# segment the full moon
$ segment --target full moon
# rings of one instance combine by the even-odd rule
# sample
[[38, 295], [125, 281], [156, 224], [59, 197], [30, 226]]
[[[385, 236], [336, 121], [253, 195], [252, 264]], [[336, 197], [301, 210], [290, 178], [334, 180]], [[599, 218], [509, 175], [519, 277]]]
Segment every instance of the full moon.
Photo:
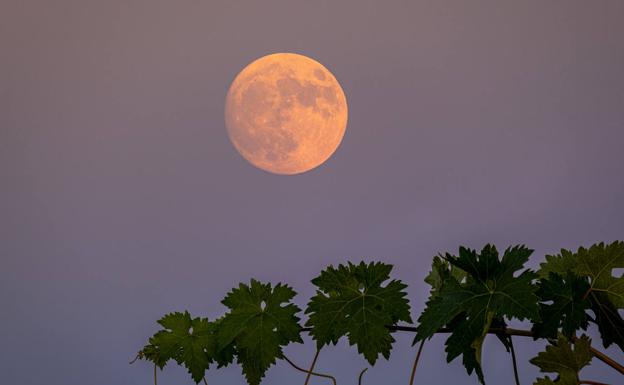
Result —
[[324, 163], [335, 151], [341, 142], [347, 125], [348, 109], [345, 95], [339, 83], [330, 71], [317, 61], [302, 55], [290, 53], [276, 53], [259, 58], [248, 65], [237, 75], [230, 87], [226, 97], [225, 120], [230, 140], [239, 153], [254, 166], [272, 173], [290, 175], [306, 172]]

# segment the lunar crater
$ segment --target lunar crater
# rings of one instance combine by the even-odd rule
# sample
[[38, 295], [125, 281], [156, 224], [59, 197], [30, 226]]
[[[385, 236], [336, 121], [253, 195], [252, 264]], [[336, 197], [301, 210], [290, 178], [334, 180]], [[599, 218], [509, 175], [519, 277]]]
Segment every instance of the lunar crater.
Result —
[[226, 123], [231, 141], [242, 156], [252, 164], [267, 171], [280, 174], [296, 174], [315, 168], [329, 158], [339, 145], [345, 131], [347, 120], [347, 106], [344, 92], [332, 74], [319, 63], [304, 56], [293, 54], [274, 54], [259, 59], [251, 63], [236, 77], [228, 93], [225, 113]]

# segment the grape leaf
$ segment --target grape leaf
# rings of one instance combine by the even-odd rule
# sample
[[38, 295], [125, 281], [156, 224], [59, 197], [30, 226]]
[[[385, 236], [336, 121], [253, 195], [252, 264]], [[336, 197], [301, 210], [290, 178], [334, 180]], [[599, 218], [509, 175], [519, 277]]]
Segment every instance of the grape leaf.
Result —
[[523, 267], [532, 251], [524, 246], [518, 246], [506, 249], [501, 260], [498, 256], [498, 252], [494, 246], [486, 245], [479, 254], [472, 250], [460, 246], [459, 257], [448, 254], [444, 257], [449, 263], [467, 273], [466, 279], [462, 283], [451, 275], [447, 275], [439, 290], [433, 291], [419, 320], [415, 342], [429, 338], [435, 334], [440, 328], [447, 325], [454, 330], [446, 342], [447, 360], [451, 361], [460, 355], [469, 374], [474, 370], [483, 384], [484, 380], [480, 364], [482, 343], [494, 320], [504, 321], [504, 317], [511, 318], [539, 320], [539, 308], [537, 304], [536, 287], [532, 282], [537, 276], [527, 268], [517, 276], [513, 275]]
[[212, 355], [216, 348], [216, 340], [213, 325], [205, 318], [192, 318], [188, 312], [174, 312], [166, 315], [157, 322], [165, 329], [158, 332], [150, 338], [149, 343], [143, 350], [145, 358], [151, 360], [162, 369], [168, 360], [173, 359], [179, 364], [186, 367], [196, 383], [200, 382], [213, 359]]
[[466, 277], [466, 272], [452, 265], [447, 261], [443, 259], [439, 256], [435, 256], [432, 263], [432, 269], [424, 280], [427, 283], [432, 287], [431, 293], [432, 295], [437, 294], [444, 284], [445, 281], [450, 277], [455, 278], [458, 282], [462, 282]]
[[[544, 378], [537, 378], [533, 385], [555, 385], [555, 382], [552, 380], [547, 376]], [[568, 384], [560, 383], [563, 385], [567, 385]]]
[[624, 308], [624, 277], [615, 278], [612, 274], [612, 270], [616, 268], [624, 268], [624, 242], [617, 241], [607, 245], [601, 243], [593, 245], [589, 249], [579, 248], [576, 259], [578, 264], [575, 269], [577, 273], [591, 277], [591, 288], [593, 292], [601, 292], [606, 293], [611, 301], [617, 308]]
[[608, 347], [613, 343], [617, 344], [624, 351], [624, 320], [619, 313], [617, 308], [609, 299], [605, 293], [595, 292], [591, 292], [589, 295], [590, 306], [595, 315], [595, 322], [598, 327], [604, 347]]
[[215, 351], [214, 349], [213, 356], [214, 360], [217, 364], [217, 368], [221, 368], [230, 365], [233, 361], [236, 355], [236, 349], [232, 341], [226, 344], [222, 344], [219, 342], [219, 338], [221, 326], [223, 319], [223, 317], [213, 321], [214, 328], [214, 332], [216, 336]]
[[219, 347], [233, 346], [238, 361], [249, 384], [258, 385], [270, 366], [274, 364], [277, 358], [283, 357], [282, 347], [292, 342], [301, 342], [299, 319], [296, 315], [301, 310], [289, 301], [296, 295], [294, 290], [285, 285], [277, 284], [273, 289], [271, 284], [264, 284], [252, 279], [249, 286], [241, 283], [238, 288], [233, 289], [222, 302], [230, 310], [221, 321], [218, 333]]
[[138, 354], [138, 358], [153, 362], [154, 364], [162, 370], [166, 365], [170, 358], [166, 358], [161, 356], [160, 352], [157, 346], [155, 346], [150, 343], [143, 348]]
[[[440, 291], [448, 278], [453, 277], [456, 281], [461, 282], [466, 279], [467, 275], [464, 271], [452, 265], [447, 261], [436, 255], [433, 260], [431, 273], [424, 280], [431, 286], [431, 291], [430, 295], [433, 297], [439, 295]], [[454, 347], [448, 352], [450, 356], [455, 357], [462, 355], [463, 359], [463, 363], [469, 373], [476, 371], [479, 378], [483, 376], [480, 366], [479, 366], [475, 348], [473, 348], [472, 343], [455, 343], [459, 336], [466, 337], [465, 330], [459, 330], [457, 334], [449, 338], [450, 342], [448, 345]], [[458, 327], [465, 328], [467, 324], [460, 322], [466, 318], [466, 313], [462, 312], [446, 325], [453, 330]], [[504, 320], [500, 317], [492, 320], [492, 327], [502, 328], [506, 327]], [[497, 336], [509, 352], [510, 346], [508, 336], [497, 334]], [[468, 336], [467, 340], [477, 339], [477, 347], [484, 341], [480, 335], [473, 335], [472, 338]], [[413, 344], [418, 341], [415, 337]]]
[[564, 279], [559, 273], [550, 272], [548, 278], [540, 280], [537, 294], [542, 302], [540, 305], [540, 315], [541, 321], [534, 324], [532, 329], [536, 337], [541, 338], [556, 338], [560, 327], [565, 337], [571, 337], [577, 329], [581, 328], [586, 331], [588, 324], [588, 316], [586, 312], [590, 305], [589, 301], [585, 296], [590, 286], [586, 278], [577, 276], [569, 271]]
[[310, 301], [306, 310], [310, 320], [305, 324], [311, 328], [311, 335], [316, 342], [319, 349], [330, 343], [336, 344], [342, 336], [347, 336], [350, 345], [357, 345], [358, 352], [362, 354], [370, 364], [374, 365], [380, 353], [388, 360], [394, 340], [387, 327], [400, 321], [411, 322], [410, 307], [404, 289], [408, 286], [397, 280], [391, 280], [384, 287], [384, 283], [390, 279], [392, 265], [381, 263], [363, 263], [357, 264], [340, 265], [336, 268], [330, 266], [311, 282], [318, 287], [316, 294]]
[[468, 374], [475, 372], [482, 383], [484, 383], [484, 375], [481, 366], [481, 349], [486, 335], [483, 330], [484, 326], [492, 322], [493, 318], [492, 312], [483, 312], [472, 317], [464, 313], [453, 319], [447, 326], [453, 331], [445, 343], [447, 355], [447, 362], [450, 362], [461, 355], [463, 364]]
[[591, 283], [584, 297], [588, 298], [590, 307], [596, 317], [594, 321], [598, 326], [603, 344], [607, 348], [614, 342], [624, 351], [624, 320], [617, 310], [624, 308], [624, 277], [613, 277], [613, 269], [624, 268], [624, 242], [617, 241], [607, 245], [603, 243], [594, 244], [588, 249], [581, 247], [574, 253], [563, 249], [560, 255], [547, 257], [547, 261], [541, 265], [540, 273], [543, 277], [547, 273], [554, 272], [563, 275], [571, 272], [583, 277], [587, 277]]
[[557, 341], [553, 345], [547, 346], [544, 352], [541, 352], [529, 362], [539, 367], [542, 372], [554, 373], [558, 373], [558, 379], [554, 381], [547, 377], [544, 379], [539, 379], [533, 385], [546, 384], [576, 385], [580, 383], [578, 375], [582, 368], [590, 364], [592, 359], [591, 346], [591, 341], [588, 337], [584, 335], [576, 339], [572, 345], [565, 336], [560, 335]]
[[575, 254], [565, 249], [561, 249], [560, 254], [556, 255], [546, 255], [545, 262], [540, 263], [540, 268], [537, 273], [542, 278], [547, 279], [550, 273], [555, 273], [564, 276], [568, 273], [573, 271], [577, 265], [577, 262]]

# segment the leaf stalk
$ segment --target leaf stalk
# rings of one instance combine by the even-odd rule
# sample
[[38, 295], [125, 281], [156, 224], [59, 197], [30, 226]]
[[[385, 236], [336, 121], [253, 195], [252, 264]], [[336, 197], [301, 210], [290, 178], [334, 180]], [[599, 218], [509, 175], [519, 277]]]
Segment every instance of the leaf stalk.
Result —
[[283, 359], [288, 363], [295, 369], [304, 373], [309, 373], [314, 376], [330, 379], [333, 383], [333, 385], [337, 385], [336, 379], [333, 376], [325, 374], [313, 372], [309, 371], [298, 366], [286, 356], [282, 355]]
[[514, 376], [516, 384], [516, 385], [520, 385], [519, 376], [518, 372], [516, 356], [513, 342], [513, 338], [510, 334], [508, 337], [510, 345], [510, 348], [512, 359]]
[[422, 340], [420, 344], [412, 369], [410, 377], [409, 385], [413, 385], [415, 377], [416, 371], [421, 354], [424, 346], [425, 340]]
[[366, 368], [362, 370], [359, 375], [358, 380], [358, 385], [362, 385], [362, 380], [364, 373], [369, 369], [367, 368]]
[[310, 379], [314, 370], [316, 363], [320, 353], [320, 349], [317, 349], [314, 357], [305, 379], [304, 385], [308, 385]]

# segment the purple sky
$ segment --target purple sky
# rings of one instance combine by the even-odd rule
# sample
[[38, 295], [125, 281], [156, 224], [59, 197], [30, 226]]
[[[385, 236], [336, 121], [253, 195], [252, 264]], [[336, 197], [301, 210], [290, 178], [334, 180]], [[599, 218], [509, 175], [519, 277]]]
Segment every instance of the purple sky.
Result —
[[[395, 276], [407, 282], [415, 316], [422, 310], [429, 290], [422, 281], [436, 252], [493, 242], [501, 247], [522, 242], [536, 250], [532, 264], [558, 249], [624, 238], [624, 1], [608, 1], [393, 1], [37, 0], [1, 0], [0, 5], [0, 329], [0, 383], [21, 385], [142, 384], [150, 382], [151, 368], [147, 363], [126, 364], [156, 329], [155, 320], [166, 312], [186, 309], [212, 318], [225, 311], [219, 301], [231, 287], [250, 278], [291, 283], [300, 293], [296, 301], [303, 306], [314, 290], [309, 280], [329, 263], [378, 259], [395, 264]], [[266, 54], [285, 51], [309, 55], [329, 67], [344, 87], [350, 107], [349, 124], [342, 145], [328, 162], [309, 173], [287, 177], [268, 174], [249, 165], [230, 145], [223, 122], [224, 97], [231, 80], [249, 61]], [[441, 336], [426, 345], [417, 384], [477, 384], [476, 377], [467, 377], [459, 361], [446, 365]], [[410, 335], [399, 335], [390, 362], [382, 361], [365, 375], [365, 385], [407, 383], [413, 352]], [[365, 361], [345, 343], [323, 351], [317, 369], [337, 375], [341, 384], [353, 384]], [[511, 383], [511, 361], [494, 338], [486, 340], [483, 367], [490, 384]], [[529, 341], [516, 342], [523, 384], [530, 384], [537, 371], [527, 361], [542, 347]], [[282, 364], [269, 370], [265, 384], [303, 383], [303, 377]], [[244, 384], [238, 366], [208, 373], [210, 384]], [[589, 379], [615, 383], [622, 377], [596, 360], [586, 372]], [[192, 384], [184, 369], [170, 368], [161, 375], [162, 384]], [[286, 351], [298, 363], [310, 362], [314, 346], [289, 346]], [[614, 358], [624, 362], [622, 351], [610, 350]]]

